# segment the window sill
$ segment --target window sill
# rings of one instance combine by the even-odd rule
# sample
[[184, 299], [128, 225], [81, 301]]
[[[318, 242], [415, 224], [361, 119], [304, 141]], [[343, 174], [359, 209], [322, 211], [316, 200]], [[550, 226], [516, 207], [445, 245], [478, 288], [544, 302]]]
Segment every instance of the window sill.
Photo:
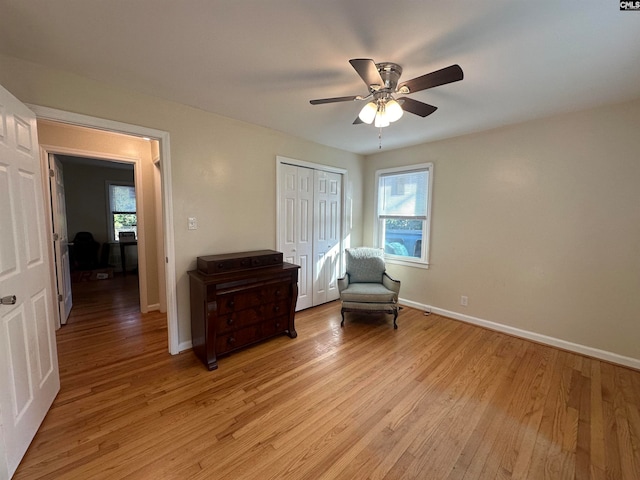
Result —
[[429, 269], [429, 264], [421, 261], [415, 260], [406, 260], [396, 257], [392, 257], [385, 255], [385, 263], [411, 267], [425, 269]]

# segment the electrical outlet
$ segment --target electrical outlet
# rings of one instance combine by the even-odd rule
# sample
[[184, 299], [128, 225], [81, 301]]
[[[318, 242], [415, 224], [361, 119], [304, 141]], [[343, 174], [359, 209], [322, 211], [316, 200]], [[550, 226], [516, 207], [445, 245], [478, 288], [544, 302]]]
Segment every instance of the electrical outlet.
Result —
[[465, 307], [468, 306], [468, 297], [466, 296], [461, 296], [460, 299], [460, 305]]
[[197, 219], [194, 217], [189, 217], [188, 220], [188, 229], [191, 230], [196, 230], [197, 228]]

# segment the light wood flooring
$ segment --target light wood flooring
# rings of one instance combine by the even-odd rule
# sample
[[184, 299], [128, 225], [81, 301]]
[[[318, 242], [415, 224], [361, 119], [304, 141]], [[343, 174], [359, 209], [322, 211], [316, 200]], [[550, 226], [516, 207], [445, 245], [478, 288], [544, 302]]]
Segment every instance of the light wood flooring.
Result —
[[297, 339], [278, 337], [219, 360], [219, 370], [208, 372], [189, 350], [177, 356], [168, 355], [165, 315], [137, 313], [136, 276], [107, 280], [113, 288], [101, 291], [99, 281], [74, 286], [75, 304], [69, 324], [58, 332], [61, 390], [16, 473], [15, 479], [271, 479], [630, 479], [640, 479], [640, 376], [639, 372], [407, 308], [400, 313], [397, 330], [392, 329], [391, 316], [349, 316], [341, 329], [338, 301], [297, 314]]

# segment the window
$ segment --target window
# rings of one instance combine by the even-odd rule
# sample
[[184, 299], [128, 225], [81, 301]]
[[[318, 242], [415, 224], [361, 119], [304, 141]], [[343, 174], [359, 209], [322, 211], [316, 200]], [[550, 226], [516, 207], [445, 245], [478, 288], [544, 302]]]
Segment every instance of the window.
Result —
[[108, 209], [110, 234], [113, 241], [119, 241], [119, 232], [133, 232], [137, 235], [137, 222], [136, 207], [135, 186], [128, 184], [107, 182], [108, 198]]
[[429, 163], [397, 168], [380, 170], [376, 172], [377, 185], [376, 214], [377, 245], [384, 248], [387, 260], [394, 263], [425, 267], [428, 265], [430, 223], [431, 189], [433, 173], [433, 164]]

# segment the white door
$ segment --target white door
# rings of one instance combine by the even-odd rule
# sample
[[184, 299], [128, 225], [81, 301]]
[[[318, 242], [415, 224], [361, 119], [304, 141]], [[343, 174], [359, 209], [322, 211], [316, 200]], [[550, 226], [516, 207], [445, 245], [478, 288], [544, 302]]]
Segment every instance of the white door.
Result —
[[314, 240], [313, 244], [314, 266], [314, 277], [313, 304], [317, 305], [337, 299], [339, 295], [337, 284], [340, 263], [341, 237], [342, 194], [341, 189], [342, 178], [340, 174], [317, 170], [314, 170]]
[[72, 307], [72, 295], [67, 227], [66, 208], [63, 169], [61, 162], [53, 154], [49, 154], [49, 164], [52, 211], [52, 219], [54, 238], [54, 248], [58, 301], [59, 317], [61, 324], [66, 324]]
[[4, 438], [0, 442], [5, 451], [0, 451], [0, 473], [4, 470], [13, 475], [59, 389], [59, 379], [54, 327], [56, 315], [52, 295], [52, 274], [45, 229], [43, 189], [39, 159], [35, 115], [6, 90], [0, 87], [0, 205], [2, 209], [0, 220], [0, 297], [16, 297], [14, 305], [0, 305], [0, 431]]
[[280, 236], [280, 243], [279, 248], [286, 262], [300, 265], [298, 284], [298, 298], [296, 306], [296, 311], [313, 306], [313, 272], [312, 259], [313, 251], [312, 247], [313, 237], [313, 169], [282, 164], [280, 170]]

